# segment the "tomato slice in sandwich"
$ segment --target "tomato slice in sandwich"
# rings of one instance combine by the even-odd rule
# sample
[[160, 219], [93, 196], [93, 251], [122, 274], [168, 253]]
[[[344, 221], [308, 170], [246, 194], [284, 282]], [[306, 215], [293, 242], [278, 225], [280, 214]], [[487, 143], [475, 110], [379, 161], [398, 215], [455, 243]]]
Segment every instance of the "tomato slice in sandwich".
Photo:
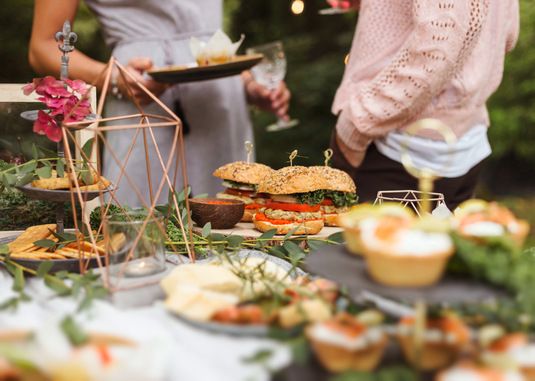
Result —
[[313, 205], [303, 204], [291, 203], [275, 202], [271, 202], [266, 204], [266, 208], [277, 210], [281, 210], [297, 212], [308, 212], [312, 213], [320, 211], [320, 205]]
[[251, 210], [249, 209], [254, 209], [256, 210], [261, 208], [265, 206], [265, 205], [257, 203], [250, 203], [252, 204], [247, 204], [245, 205], [245, 209]]
[[332, 200], [330, 199], [324, 199], [320, 204], [320, 205], [325, 206], [333, 206], [334, 204]]

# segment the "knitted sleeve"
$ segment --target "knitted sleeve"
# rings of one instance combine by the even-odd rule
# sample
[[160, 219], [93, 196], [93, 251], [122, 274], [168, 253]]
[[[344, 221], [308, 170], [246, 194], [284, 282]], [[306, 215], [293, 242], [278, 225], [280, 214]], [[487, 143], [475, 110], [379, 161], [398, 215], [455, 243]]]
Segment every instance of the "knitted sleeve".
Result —
[[515, 46], [518, 40], [520, 31], [520, 14], [519, 5], [518, 1], [513, 1], [511, 5], [511, 17], [509, 18], [510, 22], [509, 26], [507, 42], [506, 47], [506, 52], [510, 52]]
[[340, 140], [352, 151], [364, 151], [373, 139], [385, 135], [390, 131], [399, 127], [424, 108], [440, 93], [445, 83], [449, 81], [457, 68], [470, 53], [478, 38], [488, 10], [488, 0], [412, 0], [413, 30], [392, 61], [372, 80], [365, 86], [358, 88], [353, 87], [350, 91], [350, 98], [340, 113], [336, 128]]

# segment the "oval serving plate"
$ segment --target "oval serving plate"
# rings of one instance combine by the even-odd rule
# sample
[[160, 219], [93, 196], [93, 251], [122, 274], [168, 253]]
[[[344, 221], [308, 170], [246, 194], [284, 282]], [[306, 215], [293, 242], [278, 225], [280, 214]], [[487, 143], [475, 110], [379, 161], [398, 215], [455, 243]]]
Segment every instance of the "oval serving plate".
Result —
[[[181, 321], [193, 327], [205, 330], [210, 332], [215, 333], [233, 336], [252, 337], [267, 337], [270, 331], [270, 326], [266, 325], [247, 325], [225, 324], [214, 322], [202, 322], [190, 319], [180, 314], [168, 311], [168, 312]], [[256, 250], [242, 250], [237, 253], [230, 256], [234, 255], [238, 258], [243, 259], [250, 257], [264, 259], [273, 263], [288, 271], [292, 270], [292, 265], [288, 262], [280, 258], [272, 256]], [[303, 270], [296, 268], [290, 275], [293, 279], [307, 274]], [[200, 260], [195, 263], [208, 263], [218, 259], [215, 256], [214, 257]], [[290, 335], [296, 329], [291, 329], [287, 331]]]
[[263, 56], [260, 54], [237, 56], [231, 61], [226, 63], [204, 66], [193, 66], [188, 65], [160, 67], [147, 72], [153, 79], [159, 82], [170, 83], [180, 83], [210, 80], [232, 76], [240, 74], [244, 71], [249, 69], [261, 61]]

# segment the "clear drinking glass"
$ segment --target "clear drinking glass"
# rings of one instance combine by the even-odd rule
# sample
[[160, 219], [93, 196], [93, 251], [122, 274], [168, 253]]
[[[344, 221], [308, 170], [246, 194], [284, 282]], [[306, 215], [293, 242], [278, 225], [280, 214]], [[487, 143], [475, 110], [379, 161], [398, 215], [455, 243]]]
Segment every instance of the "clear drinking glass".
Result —
[[165, 270], [165, 239], [163, 231], [163, 217], [159, 213], [149, 217], [147, 211], [134, 211], [123, 214], [119, 214], [107, 219], [104, 227], [107, 251], [109, 255], [109, 270], [111, 275], [118, 277], [139, 277], [152, 275]]
[[[266, 87], [271, 91], [275, 91], [283, 80], [286, 74], [287, 68], [287, 63], [282, 43], [283, 42], [278, 41], [254, 47], [247, 49], [247, 54], [262, 54], [264, 57], [262, 61], [251, 69], [253, 75], [256, 81], [261, 85]], [[276, 122], [265, 129], [268, 131], [278, 131], [297, 126], [300, 122], [297, 120], [292, 120], [286, 121], [280, 118]]]

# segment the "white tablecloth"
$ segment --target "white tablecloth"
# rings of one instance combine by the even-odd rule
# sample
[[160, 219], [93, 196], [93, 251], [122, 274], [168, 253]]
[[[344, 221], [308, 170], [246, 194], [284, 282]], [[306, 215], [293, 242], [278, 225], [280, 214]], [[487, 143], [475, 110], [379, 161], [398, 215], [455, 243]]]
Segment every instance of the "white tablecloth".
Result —
[[[261, 350], [270, 349], [273, 353], [268, 368], [277, 369], [287, 365], [291, 358], [288, 348], [270, 340], [255, 338], [242, 338], [220, 335], [200, 330], [178, 320], [166, 311], [161, 304], [162, 293], [157, 286], [116, 294], [111, 301], [96, 301], [90, 309], [81, 313], [76, 312], [78, 303], [71, 298], [56, 297], [52, 291], [46, 287], [40, 279], [27, 279], [26, 293], [31, 296], [32, 301], [23, 303], [15, 311], [0, 311], [0, 331], [15, 329], [41, 329], [49, 324], [55, 324], [68, 314], [73, 314], [86, 330], [93, 332], [101, 332], [129, 338], [141, 343], [157, 341], [160, 354], [164, 358], [167, 371], [161, 381], [190, 380], [200, 381], [225, 380], [233, 381], [246, 380], [268, 380], [270, 376], [265, 365], [255, 364], [247, 364], [243, 360]], [[15, 295], [11, 289], [13, 280], [5, 270], [0, 270], [0, 303]], [[0, 237], [7, 234], [0, 232]], [[153, 381], [144, 379], [138, 381]]]

